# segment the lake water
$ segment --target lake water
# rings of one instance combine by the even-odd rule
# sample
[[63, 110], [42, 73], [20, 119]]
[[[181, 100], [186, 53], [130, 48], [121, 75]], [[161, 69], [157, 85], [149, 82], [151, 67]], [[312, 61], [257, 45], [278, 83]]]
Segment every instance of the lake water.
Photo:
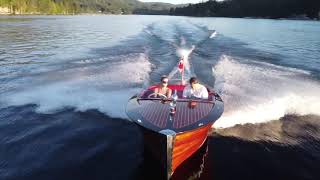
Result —
[[145, 87], [158, 81], [162, 74], [172, 74], [175, 79], [180, 51], [195, 48], [189, 58], [185, 76], [197, 76], [200, 81], [220, 93], [225, 103], [225, 113], [214, 125], [212, 134], [209, 138], [208, 148], [200, 175], [200, 179], [282, 179], [286, 178], [301, 179], [319, 179], [320, 153], [320, 22], [314, 21], [214, 18], [202, 18], [154, 16], [14, 16], [7, 17], [2, 16], [0, 22], [0, 179], [141, 179], [145, 174], [141, 131], [126, 118], [125, 108], [128, 98]]

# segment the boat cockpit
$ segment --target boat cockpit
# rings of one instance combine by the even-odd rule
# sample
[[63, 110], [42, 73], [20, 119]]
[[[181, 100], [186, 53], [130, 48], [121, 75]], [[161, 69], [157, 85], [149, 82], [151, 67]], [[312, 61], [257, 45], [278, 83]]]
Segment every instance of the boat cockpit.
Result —
[[[168, 85], [168, 89], [169, 87], [171, 89], [173, 93], [171, 98], [166, 99], [166, 101], [171, 101], [174, 99], [175, 93], [177, 97], [177, 101], [190, 101], [191, 99], [189, 98], [185, 98], [182, 96], [185, 85], [179, 85], [173, 84], [175, 85]], [[163, 97], [154, 97], [154, 91], [158, 86], [156, 85], [151, 86], [145, 90], [138, 96], [139, 100], [163, 100]], [[202, 102], [213, 103], [215, 99], [215, 93], [213, 92], [208, 88], [207, 88], [209, 96], [208, 95], [208, 99], [192, 99], [192, 102], [193, 101], [198, 102], [196, 101]]]

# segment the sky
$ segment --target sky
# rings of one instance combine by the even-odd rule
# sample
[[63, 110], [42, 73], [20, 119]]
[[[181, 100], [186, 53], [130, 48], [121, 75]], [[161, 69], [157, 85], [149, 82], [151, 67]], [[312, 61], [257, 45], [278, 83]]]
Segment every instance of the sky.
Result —
[[194, 3], [198, 3], [202, 1], [206, 1], [204, 0], [141, 0], [139, 1], [146, 2], [162, 2], [174, 4], [179, 4]]

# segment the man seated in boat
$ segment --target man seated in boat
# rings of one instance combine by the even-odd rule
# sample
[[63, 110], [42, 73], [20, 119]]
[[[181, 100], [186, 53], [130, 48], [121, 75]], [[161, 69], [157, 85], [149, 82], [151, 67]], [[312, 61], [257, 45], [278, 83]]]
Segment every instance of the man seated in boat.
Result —
[[158, 87], [154, 89], [154, 93], [156, 97], [164, 98], [165, 99], [170, 98], [172, 94], [172, 90], [169, 88], [168, 87], [168, 82], [169, 80], [167, 76], [162, 76], [160, 80], [161, 80], [161, 82], [159, 86]]
[[201, 85], [198, 81], [196, 77], [191, 77], [189, 81], [189, 85], [186, 85], [183, 91], [183, 96], [184, 98], [197, 99], [208, 99], [208, 93], [207, 88], [203, 85]]

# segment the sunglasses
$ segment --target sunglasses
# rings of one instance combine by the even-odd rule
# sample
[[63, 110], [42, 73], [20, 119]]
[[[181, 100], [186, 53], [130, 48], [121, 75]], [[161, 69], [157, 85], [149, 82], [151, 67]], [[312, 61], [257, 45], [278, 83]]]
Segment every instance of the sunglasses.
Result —
[[162, 81], [163, 84], [168, 84], [168, 82], [166, 81]]

